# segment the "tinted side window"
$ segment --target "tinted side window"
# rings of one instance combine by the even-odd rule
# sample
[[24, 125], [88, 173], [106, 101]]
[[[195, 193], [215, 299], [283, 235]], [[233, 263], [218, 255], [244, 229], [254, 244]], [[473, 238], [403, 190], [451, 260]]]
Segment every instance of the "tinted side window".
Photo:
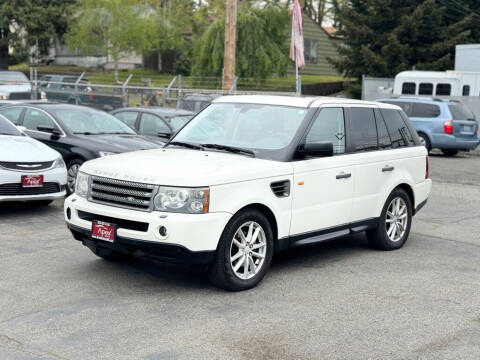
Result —
[[136, 112], [130, 111], [126, 111], [124, 112], [120, 112], [113, 115], [123, 122], [127, 125], [133, 129], [135, 129], [136, 120], [138, 115], [138, 113]]
[[342, 108], [323, 108], [315, 120], [306, 137], [306, 143], [326, 141], [333, 143], [334, 154], [341, 154], [345, 152], [345, 133], [344, 114]]
[[459, 104], [452, 105], [448, 105], [449, 109], [451, 113], [453, 121], [454, 120], [475, 120], [475, 116], [474, 115], [466, 106], [461, 103], [457, 103]]
[[416, 89], [416, 84], [412, 82], [407, 82], [402, 84], [402, 94], [413, 95], [415, 95]]
[[139, 132], [143, 134], [156, 135], [160, 132], [166, 133], [170, 133], [170, 130], [163, 120], [156, 116], [147, 113], [143, 113], [141, 119]]
[[352, 141], [355, 151], [365, 151], [378, 149], [377, 129], [374, 114], [374, 110], [371, 108], [351, 108], [352, 133], [351, 136]]
[[9, 108], [7, 109], [2, 109], [0, 112], [0, 113], [17, 126], [19, 123], [19, 118], [22, 111], [22, 108]]
[[432, 95], [433, 93], [433, 84], [431, 83], [420, 83], [419, 88], [419, 95]]
[[468, 85], [464, 85], [462, 91], [462, 96], [469, 96], [470, 94], [470, 86]]
[[440, 109], [438, 105], [429, 104], [423, 103], [415, 103], [414, 102], [412, 111], [410, 115], [411, 117], [426, 118], [431, 118], [438, 117], [440, 114]]
[[38, 131], [38, 126], [51, 127], [55, 129], [59, 129], [58, 128], [52, 119], [47, 115], [41, 111], [34, 109], [27, 109], [24, 116], [23, 122], [23, 126], [30, 130]]
[[438, 83], [436, 89], [436, 95], [445, 96], [449, 96], [451, 92], [451, 85], [446, 83]]
[[399, 111], [391, 109], [381, 109], [382, 117], [383, 115], [391, 139], [393, 148], [406, 147], [410, 145], [414, 145], [413, 139], [404, 121], [399, 112]]
[[378, 137], [378, 144], [380, 149], [388, 149], [392, 148], [392, 143], [383, 118], [380, 116], [378, 112], [376, 112], [376, 121]]

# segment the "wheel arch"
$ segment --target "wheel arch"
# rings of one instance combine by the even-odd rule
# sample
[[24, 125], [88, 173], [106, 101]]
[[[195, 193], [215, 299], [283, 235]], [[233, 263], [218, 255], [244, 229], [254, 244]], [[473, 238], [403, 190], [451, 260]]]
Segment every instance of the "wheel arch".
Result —
[[408, 181], [404, 180], [392, 185], [388, 189], [385, 196], [379, 204], [378, 203], [377, 212], [378, 216], [380, 217], [384, 206], [388, 198], [395, 189], [399, 189], [399, 188], [405, 191], [411, 200], [412, 208], [413, 213], [415, 210], [415, 196], [413, 184]]
[[275, 244], [278, 237], [278, 225], [276, 217], [273, 211], [267, 205], [260, 203], [253, 203], [246, 205], [241, 208], [235, 212], [232, 218], [237, 214], [247, 209], [255, 209], [259, 211], [264, 214], [267, 218], [272, 228], [272, 230], [274, 238], [274, 244]]
[[405, 191], [409, 197], [412, 205], [412, 212], [414, 212], [415, 206], [415, 195], [413, 189], [409, 184], [405, 183], [401, 183], [392, 190], [392, 191], [399, 188]]

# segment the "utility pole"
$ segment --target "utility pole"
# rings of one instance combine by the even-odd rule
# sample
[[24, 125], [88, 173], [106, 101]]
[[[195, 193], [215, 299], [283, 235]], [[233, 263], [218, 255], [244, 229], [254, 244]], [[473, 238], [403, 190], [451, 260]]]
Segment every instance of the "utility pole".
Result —
[[224, 56], [223, 81], [223, 90], [230, 90], [233, 84], [235, 73], [235, 58], [236, 36], [237, 7], [237, 0], [226, 0], [226, 8], [225, 31]]

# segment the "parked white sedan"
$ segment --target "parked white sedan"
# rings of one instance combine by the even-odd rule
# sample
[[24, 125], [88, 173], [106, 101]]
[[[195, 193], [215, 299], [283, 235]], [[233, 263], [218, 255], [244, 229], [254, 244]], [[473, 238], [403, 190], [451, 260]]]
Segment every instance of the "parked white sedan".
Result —
[[66, 166], [59, 153], [40, 142], [26, 135], [8, 120], [0, 115], [0, 201], [35, 201], [39, 204], [50, 204], [53, 200], [65, 196], [65, 187], [67, 179]]

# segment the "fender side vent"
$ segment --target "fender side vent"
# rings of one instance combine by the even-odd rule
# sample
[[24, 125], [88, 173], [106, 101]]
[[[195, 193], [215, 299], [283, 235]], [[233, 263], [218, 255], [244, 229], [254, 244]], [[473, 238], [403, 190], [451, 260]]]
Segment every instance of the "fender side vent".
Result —
[[270, 183], [272, 184], [270, 186], [274, 194], [278, 197], [288, 197], [290, 194], [290, 181], [288, 180], [284, 180], [282, 181]]

